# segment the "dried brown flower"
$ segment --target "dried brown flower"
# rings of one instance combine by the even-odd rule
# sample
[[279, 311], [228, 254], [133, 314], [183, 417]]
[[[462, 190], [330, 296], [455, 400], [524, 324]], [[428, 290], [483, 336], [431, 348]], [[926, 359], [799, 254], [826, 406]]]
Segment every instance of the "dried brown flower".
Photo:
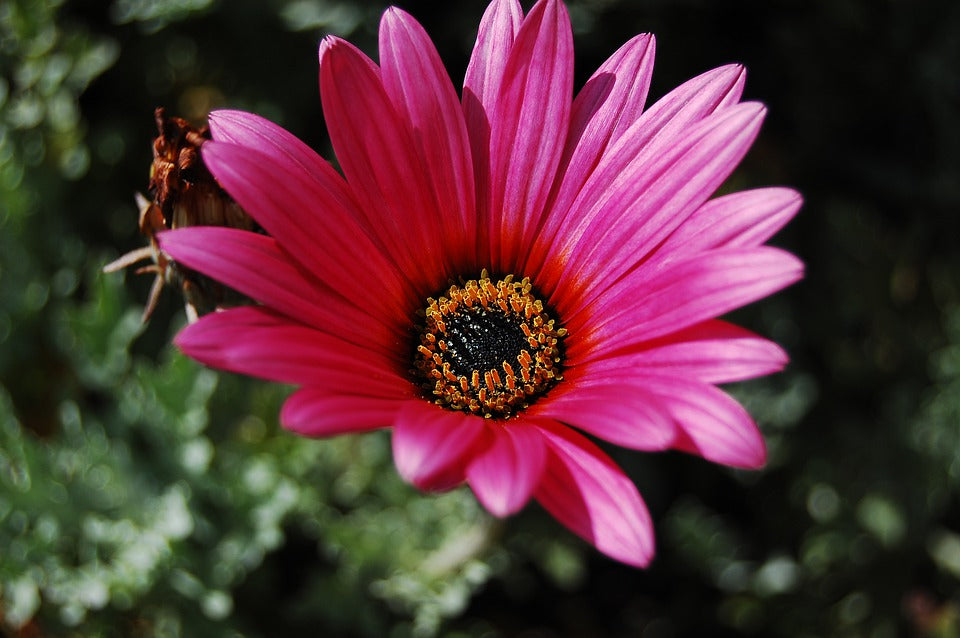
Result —
[[151, 199], [137, 193], [140, 232], [150, 240], [149, 245], [129, 252], [104, 267], [104, 272], [114, 272], [148, 259], [153, 262], [136, 270], [136, 274], [153, 273], [155, 277], [143, 315], [143, 320], [147, 321], [155, 309], [164, 284], [180, 286], [184, 295], [188, 319], [192, 322], [199, 316], [224, 306], [236, 305], [250, 301], [241, 295], [204, 276], [177, 264], [159, 248], [155, 235], [160, 231], [191, 226], [225, 226], [247, 230], [258, 230], [256, 223], [219, 185], [203, 163], [199, 147], [210, 138], [208, 127], [195, 128], [182, 118], [168, 117], [161, 106], [154, 111], [158, 134], [153, 143], [153, 160], [150, 170], [149, 192]]

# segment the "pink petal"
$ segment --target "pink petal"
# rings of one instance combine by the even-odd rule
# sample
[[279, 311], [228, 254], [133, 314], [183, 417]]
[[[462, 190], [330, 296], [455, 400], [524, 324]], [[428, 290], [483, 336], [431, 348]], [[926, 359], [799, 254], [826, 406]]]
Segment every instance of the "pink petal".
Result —
[[[747, 103], [726, 109], [694, 126], [685, 134], [675, 139], [669, 148], [659, 148], [654, 156], [649, 147], [636, 155], [611, 153], [609, 163], [597, 170], [573, 207], [582, 211], [579, 224], [571, 231], [567, 245], [559, 249], [565, 257], [563, 281], [570, 281], [575, 277], [585, 284], [563, 286], [553, 301], [558, 310], [569, 318], [608, 286], [633, 267], [713, 193], [733, 170], [746, 152], [758, 132], [765, 111], [761, 105]], [[599, 195], [591, 191], [597, 182], [605, 184], [608, 192]], [[596, 202], [589, 209], [582, 208], [583, 199]]]
[[271, 310], [260, 307], [239, 307], [207, 315], [185, 328], [176, 336], [174, 343], [185, 354], [211, 367], [277, 381], [302, 385], [316, 385], [353, 392], [360, 386], [378, 396], [401, 396], [408, 391], [409, 383], [400, 373], [403, 363], [381, 355], [363, 346], [354, 345], [339, 338], [293, 321]]
[[330, 35], [322, 43], [320, 49], [320, 77], [321, 97], [326, 123], [339, 163], [365, 215], [367, 224], [404, 274], [419, 288], [430, 290], [437, 289], [449, 278], [443, 261], [449, 257], [444, 250], [447, 241], [428, 178], [429, 167], [423, 163], [413, 133], [397, 112], [384, 87], [379, 69], [354, 46]]
[[287, 170], [302, 170], [316, 175], [324, 183], [329, 197], [347, 211], [355, 208], [348, 187], [343, 179], [330, 164], [298, 138], [283, 128], [257, 115], [237, 110], [216, 110], [209, 115], [209, 122], [214, 140], [231, 143], [254, 149], [270, 156], [273, 163], [294, 165]]
[[518, 267], [519, 247], [537, 228], [556, 174], [569, 124], [573, 76], [573, 56], [572, 33], [566, 9], [559, 0], [540, 0], [525, 19], [510, 52], [496, 104], [490, 117], [491, 196], [486, 218], [480, 221], [490, 229], [490, 265], [501, 272], [513, 272]]
[[652, 259], [659, 263], [711, 248], [726, 247], [753, 247], [761, 245], [771, 237], [797, 213], [802, 204], [802, 197], [796, 191], [786, 188], [773, 187], [738, 192], [716, 198], [705, 203], [667, 238]]
[[[552, 216], [567, 211], [609, 145], [627, 130], [639, 117], [644, 106], [652, 76], [655, 40], [651, 34], [641, 34], [626, 43], [597, 70], [577, 96], [572, 105], [570, 130], [564, 149], [558, 172], [563, 181], [558, 183], [559, 189], [552, 198]], [[552, 232], [539, 237], [537, 244], [538, 250], [528, 263], [527, 272], [535, 271], [545, 260], [554, 243]]]
[[[481, 20], [475, 45], [464, 77], [464, 109], [466, 113], [472, 112], [479, 117], [489, 113], [495, 105], [507, 60], [515, 38], [523, 19], [523, 12], [518, 0], [493, 0], [487, 8]], [[473, 119], [468, 115], [467, 119], [470, 123]], [[471, 136], [475, 130], [471, 127]]]
[[467, 469], [467, 479], [478, 499], [485, 508], [496, 516], [503, 517], [517, 512], [528, 502], [541, 478], [546, 458], [546, 449], [543, 438], [539, 430], [523, 422], [512, 422], [505, 424], [489, 420], [486, 425], [492, 436], [492, 442], [487, 449], [473, 458]]
[[384, 88], [401, 116], [408, 124], [415, 146], [426, 169], [421, 178], [430, 185], [438, 220], [448, 241], [447, 248], [452, 255], [464, 255], [470, 258], [451, 265], [452, 269], [462, 272], [474, 265], [475, 226], [476, 222], [473, 168], [465, 121], [456, 92], [432, 42], [420, 24], [408, 14], [397, 8], [388, 8], [380, 24], [380, 55]]
[[[567, 144], [576, 139], [578, 149], [584, 148], [584, 142], [589, 146], [605, 146], [609, 141], [617, 139], [634, 124], [643, 112], [652, 76], [655, 52], [655, 37], [651, 34], [640, 34], [631, 39], [600, 66], [578, 95], [574, 103], [571, 119], [571, 135]], [[599, 158], [597, 153], [579, 151], [583, 157]]]
[[555, 388], [547, 397], [528, 409], [529, 415], [551, 418], [623, 447], [648, 451], [656, 451], [668, 449], [676, 442], [676, 427], [655, 397], [636, 384], [618, 383], [616, 379], [604, 379], [601, 375], [597, 375], [601, 380], [595, 385], [585, 384], [572, 372], [565, 377], [562, 387]]
[[576, 361], [614, 352], [626, 346], [670, 334], [706, 320], [714, 318], [771, 294], [802, 278], [803, 264], [795, 256], [778, 249], [764, 246], [750, 249], [717, 249], [673, 264], [668, 268], [656, 273], [637, 273], [624, 279], [603, 294], [590, 308], [589, 317], [568, 327], [575, 339], [568, 339], [568, 356]]
[[742, 65], [732, 64], [710, 70], [684, 83], [653, 104], [620, 138], [632, 146], [644, 146], [648, 145], [669, 146], [671, 141], [697, 122], [738, 103], [744, 89], [746, 74]]
[[[356, 305], [367, 308], [374, 314], [387, 320], [407, 311], [406, 291], [396, 268], [384, 258], [384, 253], [357, 222], [354, 212], [343, 208], [334, 193], [339, 187], [315, 173], [308, 172], [294, 162], [280, 163], [254, 149], [224, 142], [206, 142], [202, 148], [204, 161], [216, 178], [238, 203], [258, 221], [301, 266]], [[371, 295], [369, 290], [378, 290], [378, 295]]]
[[739, 327], [717, 320], [710, 320], [661, 338], [631, 346], [625, 352], [613, 356], [591, 353], [587, 353], [584, 361], [576, 362], [580, 374], [608, 382], [623, 375], [630, 375], [638, 371], [645, 374], [694, 379], [708, 383], [725, 383], [749, 379], [781, 371], [788, 361], [787, 354], [776, 344]]
[[[490, 188], [490, 117], [496, 104], [505, 67], [523, 16], [518, 0], [493, 0], [485, 12], [481, 21], [476, 43], [464, 79], [462, 106], [469, 135], [476, 181], [478, 211], [482, 219], [488, 219]], [[487, 229], [481, 225], [477, 232], [485, 233]]]
[[413, 398], [412, 387], [408, 397], [388, 398], [350, 394], [332, 393], [325, 388], [311, 386], [300, 389], [290, 396], [284, 404], [280, 414], [280, 421], [284, 427], [299, 434], [314, 437], [325, 437], [354, 432], [363, 432], [388, 427], [392, 424], [396, 415], [405, 403]]
[[472, 459], [483, 451], [488, 442], [483, 418], [460, 412], [448, 410], [419, 399], [407, 402], [399, 412], [394, 422], [393, 443], [394, 460], [399, 473], [404, 479], [422, 490], [436, 491], [449, 489], [465, 481], [466, 468]]
[[549, 447], [547, 466], [535, 495], [538, 501], [559, 521], [575, 533], [596, 546], [598, 550], [615, 559], [631, 565], [643, 567], [649, 564], [654, 554], [653, 525], [649, 514], [635, 486], [607, 456], [585, 438], [561, 425], [540, 425]]
[[[745, 76], [743, 67], [734, 64], [712, 70], [688, 81], [661, 99], [645, 112], [605, 150], [599, 164], [591, 169], [588, 181], [569, 194], [576, 196], [576, 205], [569, 197], [557, 198], [533, 249], [540, 263], [544, 262], [543, 255], [563, 255], [562, 246], [556, 244], [556, 238], [574, 236], [576, 226], [582, 219], [582, 212], [593, 207], [617, 185], [623, 181], [624, 164], [639, 156], [655, 158], [664, 154], [696, 123], [721, 109], [736, 103], [742, 93]], [[541, 275], [539, 283], [543, 289], [556, 289], [562, 273], [555, 265], [545, 262], [547, 268]]]
[[739, 468], [758, 469], [766, 463], [766, 448], [761, 433], [746, 410], [735, 400], [714, 386], [704, 383], [674, 379], [663, 379], [649, 378], [644, 384], [657, 394], [686, 436], [678, 441], [677, 448], [701, 456], [710, 461]]
[[386, 353], [394, 353], [398, 331], [397, 326], [387, 326], [345, 300], [295, 265], [274, 239], [260, 234], [220, 227], [191, 227], [159, 233], [158, 238], [161, 249], [182, 265], [212, 277], [229, 287], [290, 317], [355, 343], [368, 346]]

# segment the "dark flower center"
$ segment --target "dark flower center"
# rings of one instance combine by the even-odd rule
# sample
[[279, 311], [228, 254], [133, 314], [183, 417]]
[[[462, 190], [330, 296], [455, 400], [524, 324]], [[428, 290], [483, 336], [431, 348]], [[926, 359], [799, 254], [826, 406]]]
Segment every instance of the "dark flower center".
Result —
[[458, 313], [447, 318], [445, 340], [447, 345], [446, 356], [454, 375], [469, 378], [474, 370], [485, 371], [501, 368], [503, 362], [514, 360], [521, 350], [527, 348], [527, 341], [518, 321], [505, 315], [499, 310], [486, 310], [482, 309]]
[[531, 404], [562, 379], [562, 341], [567, 331], [557, 326], [533, 291], [528, 277], [516, 282], [510, 274], [494, 283], [484, 270], [479, 279], [452, 286], [437, 299], [428, 298], [414, 360], [414, 371], [426, 394], [440, 406], [493, 418], [508, 418]]

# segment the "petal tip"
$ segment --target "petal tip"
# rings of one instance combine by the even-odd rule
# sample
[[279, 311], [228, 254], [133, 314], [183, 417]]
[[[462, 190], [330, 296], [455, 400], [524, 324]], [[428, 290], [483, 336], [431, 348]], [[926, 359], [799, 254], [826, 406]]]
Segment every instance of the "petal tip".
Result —
[[[242, 112], [228, 109], [220, 109], [209, 112], [207, 120], [213, 140], [223, 139], [226, 132], [230, 127], [240, 121], [240, 117]], [[206, 141], [203, 146], [207, 145]]]
[[625, 564], [635, 567], [645, 569], [651, 564], [655, 556], [655, 543], [651, 532], [649, 539], [645, 536], [642, 540], [638, 540], [638, 546], [631, 551], [620, 551], [615, 554], [611, 552], [607, 554]]
[[788, 365], [790, 361], [789, 355], [785, 349], [774, 343], [770, 342], [771, 356], [771, 362], [772, 372], [774, 373], [782, 371]]
[[750, 470], [760, 470], [767, 464], [768, 457], [766, 444], [762, 436], [758, 436], [757, 440], [754, 444], [743, 450], [743, 455], [728, 464], [733, 467]]
[[785, 269], [787, 277], [789, 281], [784, 285], [789, 285], [803, 279], [805, 275], [806, 265], [799, 257], [783, 250], [785, 254]]
[[717, 68], [722, 75], [729, 78], [733, 84], [744, 81], [747, 73], [746, 67], [741, 63], [731, 63]]
[[186, 326], [175, 335], [172, 341], [173, 345], [185, 355], [190, 356], [195, 344], [195, 338], [196, 329], [192, 327], [198, 325], [198, 323], [194, 323]]
[[517, 513], [525, 506], [526, 502], [513, 500], [512, 502], [508, 497], [499, 498], [495, 498], [473, 489], [475, 495], [483, 507], [492, 515], [497, 518], [506, 518]]
[[407, 12], [396, 6], [390, 6], [385, 10], [381, 19], [381, 25], [388, 21], [398, 21], [414, 20], [414, 18]]
[[782, 187], [787, 194], [791, 202], [801, 206], [803, 202], [803, 195], [798, 191], [792, 188], [786, 187]]
[[215, 122], [234, 121], [243, 117], [243, 116], [248, 114], [243, 111], [232, 109], [217, 109], [212, 111], [208, 115], [208, 120], [211, 124]]
[[[174, 234], [178, 234], [173, 230], [166, 229], [168, 230], [162, 230], [156, 233], [154, 236], [161, 250], [165, 250], [165, 245], [172, 243], [168, 235]], [[173, 240], [174, 243], [177, 240]]]
[[332, 51], [347, 44], [346, 41], [339, 37], [334, 35], [326, 35], [320, 42], [318, 50], [318, 57], [321, 64], [322, 65], [326, 56]]
[[234, 136], [243, 138], [239, 134], [246, 130], [262, 131], [271, 124], [261, 117], [246, 111], [235, 109], [219, 109], [209, 113], [208, 120], [213, 140], [218, 141], [232, 141]]
[[699, 77], [708, 78], [711, 84], [715, 82], [720, 86], [727, 87], [722, 91], [723, 97], [720, 101], [730, 104], [735, 104], [739, 99], [745, 86], [747, 71], [745, 66], [740, 63], [731, 63], [714, 69]]
[[225, 157], [224, 150], [232, 143], [217, 139], [213, 139], [206, 142], [201, 146], [200, 151], [203, 163], [216, 179], [218, 168]]
[[757, 101], [746, 101], [730, 108], [735, 109], [746, 125], [759, 124], [766, 116], [768, 109], [764, 103]]

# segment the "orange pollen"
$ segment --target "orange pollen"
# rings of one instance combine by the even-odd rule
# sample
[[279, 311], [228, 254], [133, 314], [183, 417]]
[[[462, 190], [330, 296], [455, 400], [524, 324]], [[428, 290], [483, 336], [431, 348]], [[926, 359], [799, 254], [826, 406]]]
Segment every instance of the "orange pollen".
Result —
[[563, 340], [567, 333], [549, 314], [542, 301], [534, 295], [532, 285], [528, 277], [516, 282], [512, 274], [494, 281], [484, 269], [479, 277], [450, 287], [437, 298], [428, 298], [414, 354], [414, 374], [429, 399], [445, 408], [467, 412], [488, 418], [507, 419], [528, 407], [563, 379]]

